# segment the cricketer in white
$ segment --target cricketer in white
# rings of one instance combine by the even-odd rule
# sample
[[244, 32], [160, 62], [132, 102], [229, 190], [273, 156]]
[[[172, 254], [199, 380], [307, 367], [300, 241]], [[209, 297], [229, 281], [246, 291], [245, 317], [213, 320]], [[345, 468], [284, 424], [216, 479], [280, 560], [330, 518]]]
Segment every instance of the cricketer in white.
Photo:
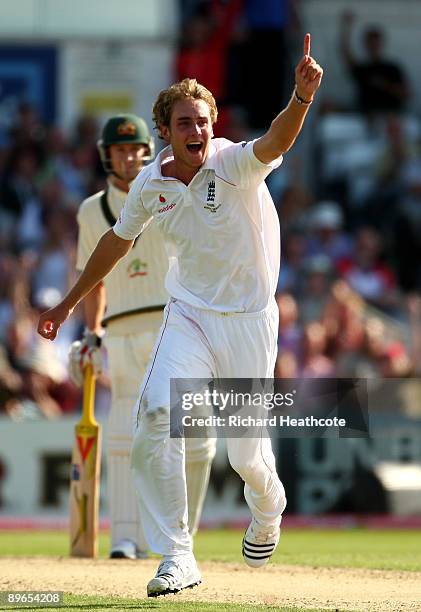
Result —
[[[169, 437], [169, 379], [180, 377], [272, 377], [276, 353], [277, 315], [274, 299], [280, 252], [279, 226], [273, 204], [263, 180], [281, 162], [282, 154], [291, 147], [300, 131], [310, 103], [321, 82], [323, 71], [310, 55], [310, 37], [308, 33], [304, 40], [304, 54], [295, 71], [296, 88], [286, 108], [275, 118], [267, 132], [253, 143], [234, 144], [225, 140], [212, 140], [217, 111], [213, 95], [194, 80], [186, 79], [160, 93], [154, 107], [154, 118], [161, 136], [172, 147], [163, 152], [155, 163], [143, 170], [137, 178], [116, 226], [103, 236], [75, 286], [58, 306], [40, 317], [38, 330], [45, 337], [53, 340], [62, 321], [66, 319], [77, 303], [129, 250], [135, 238], [153, 215], [163, 233], [171, 263], [165, 284], [171, 296], [165, 311], [164, 320], [142, 387], [136, 418], [132, 462], [136, 486], [139, 492], [146, 537], [151, 549], [164, 555], [156, 575], [147, 585], [148, 596], [155, 596], [178, 591], [202, 581], [192, 551], [192, 540], [187, 528], [187, 502], [183, 439]], [[284, 489], [277, 475], [270, 440], [263, 436], [255, 439], [234, 438], [226, 440], [230, 463], [245, 482], [245, 497], [253, 516], [243, 541], [243, 557], [250, 566], [259, 567], [267, 562], [278, 544], [281, 518], [286, 502]]]
[[[87, 329], [82, 340], [73, 343], [70, 353], [70, 375], [76, 384], [82, 385], [84, 366], [90, 362], [97, 374], [102, 371], [100, 337], [107, 350], [112, 398], [108, 422], [107, 455], [108, 495], [111, 538], [111, 558], [145, 558], [148, 546], [143, 533], [130, 466], [130, 454], [132, 443], [132, 411], [138, 397], [140, 383], [146, 370], [152, 350], [162, 322], [163, 309], [168, 299], [164, 284], [168, 261], [162, 237], [155, 223], [151, 223], [140, 239], [136, 241], [127, 257], [119, 261], [110, 274], [89, 293], [84, 302]], [[107, 188], [82, 202], [77, 215], [79, 230], [76, 269], [81, 272], [102, 235], [114, 224], [126, 200], [130, 184], [144, 165], [144, 161], [153, 157], [153, 143], [144, 119], [130, 114], [112, 116], [104, 125], [98, 146], [105, 171], [108, 175]], [[208, 484], [212, 459], [215, 454], [215, 439], [191, 438], [186, 445], [186, 466], [190, 535], [196, 534]], [[104, 324], [108, 332], [102, 337]]]

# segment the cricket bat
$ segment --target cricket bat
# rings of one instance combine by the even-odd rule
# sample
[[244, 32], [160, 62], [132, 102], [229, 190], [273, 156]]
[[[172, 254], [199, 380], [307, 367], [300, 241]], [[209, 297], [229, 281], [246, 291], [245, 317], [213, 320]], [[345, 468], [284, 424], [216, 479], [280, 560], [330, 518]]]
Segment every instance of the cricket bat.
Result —
[[101, 456], [101, 427], [96, 421], [94, 415], [95, 377], [93, 373], [92, 366], [88, 365], [84, 371], [83, 406], [81, 420], [75, 425], [75, 436], [72, 455], [70, 481], [70, 555], [77, 557], [96, 557], [98, 552], [98, 531], [100, 462]]

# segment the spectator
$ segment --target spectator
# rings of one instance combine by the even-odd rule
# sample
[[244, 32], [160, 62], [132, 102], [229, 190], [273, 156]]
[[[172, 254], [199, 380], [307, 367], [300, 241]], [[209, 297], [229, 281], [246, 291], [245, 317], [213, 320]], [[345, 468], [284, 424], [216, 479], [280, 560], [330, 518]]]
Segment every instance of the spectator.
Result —
[[377, 317], [371, 317], [365, 322], [363, 334], [354, 345], [339, 353], [337, 359], [337, 377], [369, 378], [367, 379], [376, 378], [382, 376], [384, 369], [382, 361], [386, 351], [387, 343], [385, 339], [385, 327], [382, 321]]
[[282, 352], [279, 352], [276, 363], [274, 377], [287, 379], [292, 378], [297, 378], [299, 374], [299, 370], [298, 363], [297, 359], [293, 352], [287, 350]]
[[384, 351], [379, 358], [379, 366], [382, 377], [387, 378], [402, 378], [407, 377], [413, 373], [413, 365], [406, 349], [402, 342], [396, 341], [387, 345]]
[[395, 276], [392, 270], [382, 259], [382, 254], [383, 247], [381, 235], [375, 229], [368, 227], [362, 227], [357, 232], [355, 252], [353, 258], [345, 258], [338, 262], [337, 268], [340, 275], [349, 285], [356, 292], [372, 305], [391, 313], [395, 312], [398, 305], [398, 294]]
[[40, 209], [36, 189], [36, 181], [43, 162], [39, 149], [32, 146], [14, 147], [10, 153], [9, 160], [0, 189], [0, 219], [6, 226], [8, 235], [14, 239], [10, 247], [18, 250], [29, 247], [37, 246], [40, 232]]
[[302, 274], [303, 262], [305, 257], [306, 243], [304, 232], [297, 230], [293, 230], [286, 234], [284, 238], [282, 251], [280, 271], [277, 289], [277, 293], [290, 292], [295, 295], [301, 294], [302, 280]]
[[328, 353], [336, 356], [341, 350], [360, 345], [362, 334], [358, 324], [363, 321], [364, 308], [365, 304], [362, 298], [350, 288], [348, 284], [342, 280], [336, 280], [332, 285], [329, 292], [329, 296], [321, 319], [326, 328], [328, 340]]
[[405, 193], [406, 174], [405, 170], [416, 154], [414, 145], [408, 141], [405, 131], [405, 125], [401, 118], [396, 116], [390, 116], [385, 120], [383, 133], [384, 141], [383, 150], [373, 171], [372, 176], [373, 183], [365, 202], [360, 209], [360, 224], [364, 222], [377, 227], [390, 242], [392, 237], [392, 230], [395, 223], [400, 201]]
[[333, 360], [326, 355], [328, 340], [327, 331], [322, 322], [315, 321], [307, 324], [304, 328], [303, 337], [303, 355], [301, 371], [301, 377], [306, 378], [328, 378], [335, 376], [335, 365]]
[[77, 118], [75, 126], [74, 142], [72, 143], [78, 146], [85, 147], [90, 151], [93, 164], [98, 157], [96, 145], [99, 134], [99, 129], [97, 121], [92, 115], [82, 115]]
[[[309, 208], [311, 200], [311, 195], [300, 183], [300, 169], [294, 168], [295, 179], [285, 186], [280, 196], [275, 203], [277, 210], [282, 222], [282, 227], [283, 233], [292, 230], [304, 230], [306, 226], [309, 212]], [[273, 191], [273, 184], [270, 189]]]
[[71, 273], [73, 263], [71, 259], [71, 232], [69, 231], [72, 226], [68, 215], [65, 210], [58, 208], [47, 211], [46, 218], [45, 237], [43, 247], [40, 251], [37, 268], [34, 271], [32, 277], [32, 291], [35, 295], [44, 289], [53, 288], [57, 290], [59, 295], [59, 300], [65, 294], [69, 285], [69, 277]]
[[282, 294], [277, 296], [277, 302], [279, 310], [279, 324], [278, 347], [281, 354], [286, 350], [288, 351], [298, 358], [300, 351], [302, 332], [297, 322], [298, 320], [298, 310], [297, 303], [291, 294]]
[[377, 26], [368, 27], [364, 32], [363, 37], [366, 59], [359, 61], [354, 54], [351, 48], [351, 37], [354, 20], [354, 14], [349, 11], [342, 13], [340, 33], [340, 48], [343, 58], [354, 81], [357, 90], [359, 110], [366, 115], [371, 117], [377, 114], [392, 113], [399, 113], [405, 110], [409, 95], [409, 88], [404, 70], [398, 63], [384, 58], [383, 53], [385, 38], [383, 31]]
[[27, 417], [25, 400], [31, 400], [30, 409], [32, 416], [51, 418], [56, 418], [62, 413], [59, 405], [52, 396], [51, 392], [54, 384], [60, 382], [65, 379], [66, 372], [57, 363], [49, 345], [39, 340], [35, 335], [34, 319], [29, 312], [19, 315], [11, 322], [7, 331], [7, 346], [11, 364], [20, 375], [22, 380], [21, 395], [19, 403], [14, 405], [13, 418], [19, 420]]
[[308, 239], [307, 254], [310, 257], [321, 255], [327, 257], [331, 261], [332, 265], [336, 265], [339, 260], [350, 257], [353, 252], [353, 244], [352, 240], [343, 230], [344, 219], [342, 211], [340, 207], [336, 202], [330, 201], [322, 201], [316, 204], [310, 216], [309, 227], [311, 231], [310, 235]]
[[15, 119], [9, 133], [9, 135], [14, 144], [20, 148], [29, 148], [34, 147], [42, 149], [45, 136], [45, 127], [39, 116], [37, 109], [32, 105], [26, 102], [22, 102], [18, 107]]
[[[358, 296], [350, 291], [347, 299], [342, 305], [340, 320], [337, 323], [335, 336], [330, 338], [330, 353], [339, 358], [343, 353], [352, 352], [360, 349], [363, 344], [365, 331], [365, 324], [364, 319], [366, 306], [363, 300]], [[326, 311], [323, 318], [327, 325]]]
[[177, 55], [175, 71], [177, 81], [186, 78], [195, 78], [212, 92], [218, 104], [224, 102], [226, 78], [226, 57], [232, 31], [240, 9], [240, 0], [232, 0], [228, 3], [222, 3], [217, 0], [211, 0], [207, 2], [201, 2], [184, 25]]
[[406, 305], [407, 307], [409, 321], [410, 339], [410, 348], [413, 366], [414, 368], [414, 373], [419, 376], [421, 372], [421, 294], [412, 294], [408, 296]]
[[303, 291], [300, 297], [300, 322], [304, 325], [311, 322], [321, 320], [329, 298], [329, 289], [333, 279], [334, 269], [329, 258], [325, 255], [317, 255], [307, 259], [304, 266], [304, 274]]
[[20, 409], [19, 397], [20, 397], [23, 387], [23, 381], [22, 377], [17, 370], [13, 368], [9, 360], [6, 347], [0, 344], [0, 415], [4, 412], [9, 414]]
[[89, 146], [79, 144], [75, 144], [69, 149], [67, 157], [61, 164], [58, 171], [58, 176], [64, 187], [67, 193], [67, 199], [76, 211], [78, 201], [88, 196], [91, 191], [91, 187], [96, 177], [95, 173], [94, 156]]
[[412, 292], [421, 291], [421, 155], [415, 157], [406, 164], [402, 173], [404, 184], [404, 192], [400, 201], [393, 228], [395, 250], [397, 261], [399, 279], [402, 287], [405, 291]]
[[[236, 56], [228, 79], [235, 84], [230, 89], [230, 101], [245, 105], [249, 118], [250, 125], [253, 130], [258, 131], [265, 129], [277, 115], [281, 106], [286, 103], [291, 94], [294, 84], [289, 78], [289, 64], [291, 60], [289, 49], [289, 29], [297, 29], [297, 21], [296, 0], [244, 0], [244, 22], [245, 30], [243, 39], [231, 48], [231, 59]], [[257, 55], [268, 59], [257, 65], [255, 59]], [[250, 70], [253, 66], [253, 86], [249, 88]], [[270, 82], [270, 96], [262, 96], [262, 92], [266, 89]], [[276, 79], [274, 76], [274, 61], [276, 65]]]
[[15, 314], [11, 298], [13, 281], [14, 276], [17, 274], [18, 268], [18, 259], [8, 252], [0, 253], [0, 342], [3, 342], [5, 338], [5, 331], [10, 322]]

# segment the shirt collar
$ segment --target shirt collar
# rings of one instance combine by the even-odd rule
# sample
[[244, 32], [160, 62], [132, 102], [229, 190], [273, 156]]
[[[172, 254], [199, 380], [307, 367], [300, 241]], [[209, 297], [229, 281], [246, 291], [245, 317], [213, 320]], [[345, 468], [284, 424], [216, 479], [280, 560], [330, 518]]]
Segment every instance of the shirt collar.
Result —
[[[177, 180], [171, 177], [164, 177], [161, 172], [161, 165], [162, 161], [166, 158], [173, 158], [172, 148], [171, 145], [167, 145], [163, 150], [161, 150], [152, 164], [151, 173], [151, 179], [166, 180]], [[214, 169], [214, 157], [217, 149], [214, 144], [212, 138], [209, 148], [208, 155], [204, 163], [199, 170], [200, 173], [203, 170]]]
[[127, 192], [123, 191], [118, 188], [108, 179], [107, 180], [108, 203], [111, 209], [115, 216], [119, 216], [118, 215], [125, 202], [127, 197]]
[[207, 170], [209, 169], [214, 170], [215, 168], [215, 155], [217, 150], [212, 138], [210, 144], [207, 158], [205, 161], [200, 170]]

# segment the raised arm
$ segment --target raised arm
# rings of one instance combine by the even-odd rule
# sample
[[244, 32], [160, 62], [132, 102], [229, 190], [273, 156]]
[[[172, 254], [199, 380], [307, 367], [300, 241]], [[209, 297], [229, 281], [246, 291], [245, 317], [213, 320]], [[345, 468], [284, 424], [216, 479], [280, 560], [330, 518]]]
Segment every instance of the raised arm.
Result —
[[76, 283], [60, 303], [55, 307], [43, 313], [40, 317], [38, 325], [38, 333], [45, 338], [54, 340], [61, 325], [73, 311], [75, 307], [113, 268], [122, 257], [126, 255], [133, 245], [133, 240], [125, 240], [117, 236], [111, 228], [102, 236], [87, 263], [84, 269]]
[[290, 149], [301, 130], [304, 120], [314, 96], [322, 81], [323, 70], [311, 56], [310, 51], [311, 38], [308, 32], [304, 39], [303, 56], [295, 70], [295, 81], [296, 85], [292, 96], [287, 106], [273, 121], [268, 131], [254, 143], [254, 152], [257, 158], [264, 163], [269, 163]]

